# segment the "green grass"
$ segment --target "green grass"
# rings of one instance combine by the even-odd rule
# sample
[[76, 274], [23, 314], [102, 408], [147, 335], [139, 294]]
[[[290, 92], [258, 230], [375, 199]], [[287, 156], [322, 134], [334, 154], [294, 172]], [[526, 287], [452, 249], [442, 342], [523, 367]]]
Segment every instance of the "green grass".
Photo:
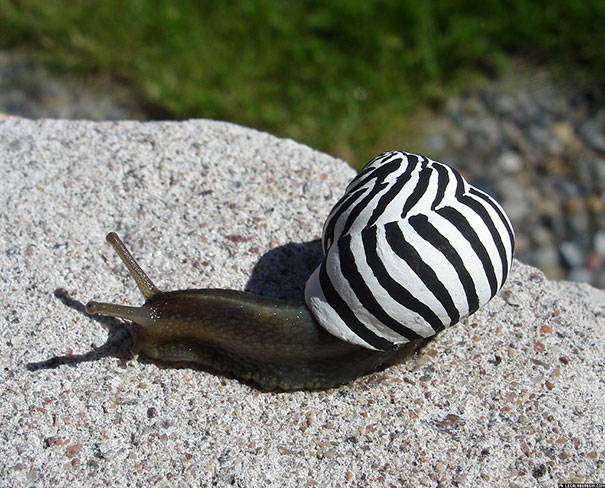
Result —
[[580, 69], [601, 81], [605, 70], [602, 48], [605, 44], [605, 3], [601, 0], [572, 1], [486, 0], [479, 1], [359, 0], [226, 0], [208, 1], [182, 0], [0, 0], [0, 43], [1, 47], [26, 49], [60, 69], [107, 73], [130, 84], [144, 97], [165, 109], [176, 118], [203, 117], [232, 121], [292, 138], [359, 164], [377, 152], [396, 146], [408, 123], [410, 111], [421, 103], [434, 102], [481, 76], [498, 74], [505, 68], [511, 56], [522, 56], [534, 62], [562, 67], [568, 72]]

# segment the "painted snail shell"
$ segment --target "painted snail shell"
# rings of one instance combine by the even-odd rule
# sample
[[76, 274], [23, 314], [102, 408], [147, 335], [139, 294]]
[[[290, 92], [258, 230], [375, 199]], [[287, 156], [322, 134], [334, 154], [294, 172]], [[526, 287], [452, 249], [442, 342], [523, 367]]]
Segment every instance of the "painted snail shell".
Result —
[[515, 233], [503, 209], [490, 196], [467, 183], [459, 173], [446, 165], [415, 154], [394, 151], [382, 154], [369, 162], [348, 186], [343, 197], [335, 205], [325, 223], [322, 240], [324, 256], [323, 261], [307, 282], [305, 292], [306, 303], [319, 324], [332, 334], [344, 340], [368, 348], [385, 351], [412, 340], [429, 337], [473, 313], [492, 298], [503, 284], [511, 267]]
[[472, 313], [494, 296], [504, 282], [511, 266], [514, 241], [513, 229], [503, 210], [491, 197], [467, 183], [459, 173], [445, 165], [418, 155], [395, 151], [381, 155], [370, 161], [348, 186], [344, 195], [334, 207], [324, 225], [322, 241], [324, 256], [322, 262], [308, 280], [305, 290], [306, 306], [233, 290], [201, 289], [162, 292], [153, 284], [114, 232], [106, 236], [135, 280], [146, 301], [141, 307], [89, 301], [86, 312], [124, 318], [133, 322], [133, 351], [160, 362], [201, 366], [251, 382], [265, 390], [329, 389], [398, 362], [413, 353], [424, 340]]

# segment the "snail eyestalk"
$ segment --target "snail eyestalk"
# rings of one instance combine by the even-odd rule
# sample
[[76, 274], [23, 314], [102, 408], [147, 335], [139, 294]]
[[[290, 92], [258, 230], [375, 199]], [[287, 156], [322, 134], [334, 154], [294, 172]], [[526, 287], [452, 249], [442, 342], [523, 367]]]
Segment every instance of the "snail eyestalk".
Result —
[[106, 239], [112, 246], [124, 264], [135, 281], [138, 287], [145, 299], [148, 299], [160, 292], [160, 291], [142, 269], [132, 255], [128, 250], [116, 232], [110, 232], [106, 237]]
[[[115, 232], [110, 232], [105, 238], [112, 246], [124, 264], [135, 281], [142, 294], [147, 301], [161, 292], [142, 269], [120, 238]], [[148, 326], [153, 324], [153, 319], [151, 315], [152, 310], [147, 307], [136, 307], [118, 304], [91, 301], [86, 304], [86, 311], [90, 314], [98, 314], [128, 320], [133, 322], [142, 326]]]
[[86, 304], [86, 312], [91, 315], [98, 314], [127, 320], [144, 326], [153, 324], [149, 311], [142, 307], [136, 307], [110, 303], [91, 301]]

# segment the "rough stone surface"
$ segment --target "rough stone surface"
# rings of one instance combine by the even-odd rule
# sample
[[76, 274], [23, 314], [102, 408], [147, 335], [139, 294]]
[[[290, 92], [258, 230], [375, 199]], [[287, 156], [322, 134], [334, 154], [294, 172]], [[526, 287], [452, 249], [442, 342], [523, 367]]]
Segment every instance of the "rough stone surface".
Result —
[[[443, 486], [552, 486], [557, 482], [597, 482], [605, 479], [604, 457], [605, 431], [604, 359], [605, 293], [586, 284], [548, 281], [540, 271], [515, 261], [509, 281], [492, 302], [465, 322], [444, 331], [410, 361], [330, 391], [266, 394], [232, 379], [188, 369], [168, 369], [135, 360], [123, 362], [124, 325], [117, 321], [99, 323], [82, 312], [88, 298], [134, 304], [141, 301], [136, 288], [103, 238], [108, 231], [117, 230], [161, 289], [210, 286], [249, 289], [276, 296], [298, 296], [320, 253], [316, 243], [324, 218], [354, 173], [345, 163], [294, 142], [225, 123], [205, 121], [174, 123], [32, 121], [9, 118], [0, 121], [1, 214], [0, 289], [2, 324], [0, 331], [0, 479], [5, 486]], [[504, 165], [514, 167], [519, 163], [510, 158]]]

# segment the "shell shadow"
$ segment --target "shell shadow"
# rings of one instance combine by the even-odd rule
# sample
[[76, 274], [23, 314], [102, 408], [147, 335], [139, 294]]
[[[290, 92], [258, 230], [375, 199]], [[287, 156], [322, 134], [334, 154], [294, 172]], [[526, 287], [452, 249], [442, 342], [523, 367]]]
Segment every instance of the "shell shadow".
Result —
[[274, 298], [295, 302], [304, 302], [304, 288], [308, 278], [320, 263], [322, 258], [321, 239], [300, 243], [289, 243], [270, 250], [261, 257], [254, 267], [245, 288], [246, 291]]
[[[321, 260], [321, 240], [302, 243], [290, 243], [270, 250], [260, 257], [252, 271], [245, 290], [253, 293], [294, 302], [304, 302], [304, 287], [307, 279]], [[108, 331], [108, 337], [105, 343], [83, 354], [70, 354], [52, 357], [47, 360], [27, 363], [25, 367], [30, 371], [37, 371], [43, 369], [53, 369], [63, 365], [73, 365], [106, 357], [117, 357], [124, 363], [133, 358], [131, 351], [133, 346], [132, 327], [130, 323], [115, 318], [88, 314], [83, 303], [71, 297], [65, 289], [57, 288], [53, 295], [66, 306], [99, 323]]]

